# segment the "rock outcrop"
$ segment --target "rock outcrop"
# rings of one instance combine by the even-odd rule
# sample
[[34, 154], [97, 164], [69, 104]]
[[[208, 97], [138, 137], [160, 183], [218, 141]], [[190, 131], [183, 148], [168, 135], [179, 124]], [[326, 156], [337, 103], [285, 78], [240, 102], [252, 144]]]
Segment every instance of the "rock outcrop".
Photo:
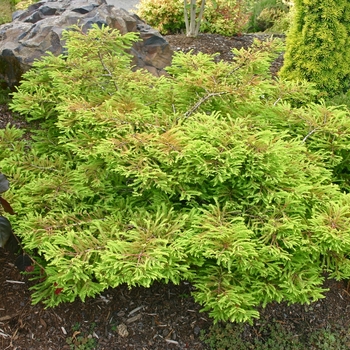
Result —
[[34, 60], [40, 58], [48, 51], [58, 55], [64, 52], [63, 43], [61, 39], [62, 31], [77, 23], [86, 32], [95, 22], [100, 26], [105, 25], [117, 29], [123, 34], [130, 32], [139, 32], [142, 41], [135, 43], [131, 51], [134, 57], [132, 65], [146, 69], [158, 77], [165, 73], [164, 68], [171, 63], [172, 52], [169, 45], [163, 37], [155, 30], [142, 21], [139, 17], [126, 11], [107, 4], [104, 0], [50, 0], [37, 2], [24, 11], [18, 11], [13, 14], [13, 22], [0, 26], [0, 80], [3, 86], [8, 86], [12, 88], [18, 83], [23, 73], [30, 68]]

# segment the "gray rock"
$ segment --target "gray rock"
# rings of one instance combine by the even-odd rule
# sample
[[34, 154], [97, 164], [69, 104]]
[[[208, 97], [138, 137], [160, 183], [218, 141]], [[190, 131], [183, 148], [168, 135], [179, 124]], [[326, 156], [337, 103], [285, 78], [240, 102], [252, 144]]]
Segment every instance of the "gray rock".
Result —
[[118, 8], [122, 8], [128, 11], [133, 11], [137, 10], [137, 5], [138, 5], [140, 1], [138, 0], [106, 0], [106, 1], [108, 4], [113, 5]]
[[30, 68], [34, 60], [39, 59], [48, 51], [58, 55], [64, 52], [64, 43], [61, 39], [62, 32], [70, 26], [76, 24], [82, 27], [84, 32], [91, 28], [92, 24], [96, 23], [100, 26], [105, 25], [118, 30], [123, 34], [130, 32], [139, 32], [142, 40], [134, 44], [131, 51], [134, 57], [132, 64], [139, 68], [146, 69], [156, 76], [165, 74], [164, 68], [171, 64], [172, 52], [168, 43], [156, 30], [149, 26], [136, 15], [108, 4], [103, 0], [50, 0], [37, 2], [24, 11], [18, 11], [13, 14], [13, 22], [0, 25], [0, 81], [4, 82], [4, 87], [8, 86], [12, 89], [20, 81], [22, 74]]

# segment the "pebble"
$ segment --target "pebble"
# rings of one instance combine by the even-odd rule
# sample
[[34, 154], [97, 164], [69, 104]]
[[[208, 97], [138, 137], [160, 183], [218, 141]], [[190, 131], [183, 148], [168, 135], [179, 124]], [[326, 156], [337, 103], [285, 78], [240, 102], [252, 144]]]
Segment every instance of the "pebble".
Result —
[[126, 337], [130, 334], [129, 333], [127, 329], [127, 326], [123, 323], [122, 323], [117, 326], [117, 330], [118, 334], [122, 337]]

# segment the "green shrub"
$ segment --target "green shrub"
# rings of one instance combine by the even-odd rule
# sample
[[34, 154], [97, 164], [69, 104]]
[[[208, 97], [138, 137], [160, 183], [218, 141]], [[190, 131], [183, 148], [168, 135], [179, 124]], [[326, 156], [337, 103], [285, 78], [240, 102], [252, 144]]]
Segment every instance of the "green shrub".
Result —
[[216, 3], [212, 3], [208, 1], [204, 19], [202, 22], [201, 28], [202, 32], [215, 33], [220, 34], [226, 36], [231, 36], [241, 34], [246, 25], [249, 17], [245, 10], [244, 1], [240, 0], [227, 0], [225, 1], [216, 1]]
[[10, 1], [8, 0], [0, 0], [0, 25], [6, 23], [11, 22], [12, 18], [13, 7], [12, 6]]
[[281, 72], [281, 76], [286, 79], [297, 80], [303, 79], [315, 83], [317, 87], [327, 95], [331, 96], [349, 90], [350, 80], [350, 67], [348, 63], [350, 59], [349, 33], [350, 29], [350, 3], [345, 0], [311, 0], [307, 2], [303, 0], [295, 0], [295, 13], [290, 31], [287, 37], [287, 45], [284, 62]]
[[[203, 32], [216, 33], [229, 36], [240, 33], [246, 24], [248, 18], [244, 11], [244, 3], [240, 0], [218, 0], [214, 1], [207, 1], [200, 29]], [[171, 34], [180, 32], [185, 30], [184, 13], [184, 4], [183, 0], [141, 0], [137, 14], [150, 25], [158, 30], [163, 34]], [[198, 9], [201, 2], [198, 0]]]
[[185, 30], [184, 13], [184, 7], [183, 0], [175, 0], [171, 1], [167, 0], [141, 0], [138, 6], [137, 14], [145, 21], [151, 26], [157, 29], [160, 33], [164, 34], [175, 33]]
[[11, 3], [14, 9], [15, 8], [17, 10], [24, 10], [28, 8], [31, 5], [39, 1], [40, 0], [10, 0]]
[[[259, 316], [257, 307], [275, 301], [306, 303], [322, 297], [323, 271], [338, 279], [350, 276], [348, 257], [350, 248], [350, 196], [344, 194], [333, 184], [332, 161], [328, 148], [332, 144], [339, 151], [347, 151], [350, 128], [342, 110], [311, 103], [315, 92], [308, 85], [272, 80], [269, 71], [269, 64], [283, 48], [278, 41], [258, 43], [248, 50], [234, 50], [235, 58], [232, 63], [214, 62], [214, 56], [176, 53], [167, 76], [158, 79], [143, 71], [130, 70], [131, 57], [124, 51], [138, 38], [133, 32], [121, 37], [117, 31], [95, 28], [86, 35], [77, 28], [64, 33], [68, 55], [56, 57], [49, 55], [34, 64], [34, 68], [25, 74], [11, 105], [13, 110], [42, 123], [31, 141], [22, 140], [15, 129], [0, 130], [0, 170], [12, 180], [8, 196], [17, 214], [11, 224], [27, 250], [36, 254], [38, 263], [34, 272], [33, 303], [42, 301], [49, 306], [100, 293], [104, 289], [122, 284], [149, 286], [156, 280], [177, 283], [186, 279], [195, 285], [194, 297], [215, 320], [247, 321]], [[325, 113], [330, 121], [322, 121]]]
[[280, 32], [278, 33], [286, 32], [289, 28], [290, 20], [291, 22], [290, 7], [282, 0], [262, 0], [256, 1], [252, 4], [251, 4], [249, 20], [247, 26], [247, 32], [260, 32], [264, 31], [273, 32]]

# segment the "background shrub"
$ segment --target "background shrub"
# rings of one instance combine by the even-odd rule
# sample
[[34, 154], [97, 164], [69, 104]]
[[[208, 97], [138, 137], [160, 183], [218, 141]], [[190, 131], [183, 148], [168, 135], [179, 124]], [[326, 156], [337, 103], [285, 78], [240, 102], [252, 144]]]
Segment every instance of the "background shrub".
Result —
[[157, 29], [162, 34], [167, 34], [180, 32], [185, 29], [184, 14], [184, 5], [182, 0], [175, 0], [171, 1], [167, 0], [141, 0], [138, 6], [137, 14], [145, 21], [151, 26]]
[[225, 1], [218, 1], [215, 3], [208, 1], [206, 7], [205, 18], [202, 24], [201, 28], [202, 32], [215, 33], [223, 35], [228, 36], [236, 35], [242, 33], [247, 23], [249, 16], [245, 11], [245, 5], [243, 0], [227, 0]]
[[[248, 17], [244, 10], [245, 6], [243, 1], [239, 0], [216, 0], [215, 2], [207, 1], [201, 26], [201, 32], [216, 33], [229, 36], [234, 35], [241, 32], [246, 24]], [[139, 5], [137, 14], [151, 26], [158, 29], [163, 34], [174, 34], [185, 30], [184, 13], [184, 4], [183, 0], [141, 0]], [[200, 0], [197, 4], [200, 5]]]
[[6, 23], [10, 22], [12, 19], [12, 14], [14, 7], [9, 0], [0, 0], [0, 25]]
[[287, 37], [286, 50], [284, 62], [281, 72], [281, 76], [286, 79], [300, 80], [303, 79], [315, 83], [319, 90], [323, 91], [324, 95], [333, 95], [346, 92], [349, 88], [350, 84], [350, 68], [348, 64], [350, 57], [349, 41], [350, 23], [350, 3], [345, 0], [336, 1], [323, 0], [325, 1], [313, 0], [306, 2], [302, 0], [295, 0], [295, 14], [293, 17], [293, 24]]
[[248, 23], [246, 27], [248, 32], [259, 32], [264, 31], [282, 33], [286, 32], [289, 28], [291, 20], [291, 7], [285, 1], [281, 0], [259, 0], [250, 2], [248, 9], [250, 15]]

